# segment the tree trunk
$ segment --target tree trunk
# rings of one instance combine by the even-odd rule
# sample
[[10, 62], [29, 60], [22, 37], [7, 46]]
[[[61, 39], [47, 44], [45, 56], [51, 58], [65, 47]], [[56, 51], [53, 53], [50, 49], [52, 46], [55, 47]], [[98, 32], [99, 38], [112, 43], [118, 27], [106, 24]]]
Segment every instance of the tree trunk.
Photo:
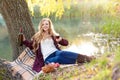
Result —
[[35, 32], [34, 28], [33, 27], [33, 26], [29, 12], [27, 4], [25, 0], [0, 0], [0, 12], [1, 12], [3, 17], [5, 21], [7, 26], [10, 39], [10, 41], [13, 51], [13, 59], [14, 61], [23, 50], [25, 47], [25, 46], [20, 47], [19, 45], [18, 47], [18, 44], [17, 39], [20, 27], [24, 28], [23, 29], [23, 32], [27, 40], [28, 38], [28, 41]]

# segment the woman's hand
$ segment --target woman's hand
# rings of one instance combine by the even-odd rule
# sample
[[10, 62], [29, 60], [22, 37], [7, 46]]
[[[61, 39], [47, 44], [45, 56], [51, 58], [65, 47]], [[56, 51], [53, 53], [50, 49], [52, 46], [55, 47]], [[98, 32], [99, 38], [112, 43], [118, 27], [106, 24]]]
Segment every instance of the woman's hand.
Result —
[[24, 34], [23, 37], [23, 41], [27, 40], [26, 39]]
[[56, 36], [56, 41], [59, 42], [62, 40], [62, 37], [58, 36]]

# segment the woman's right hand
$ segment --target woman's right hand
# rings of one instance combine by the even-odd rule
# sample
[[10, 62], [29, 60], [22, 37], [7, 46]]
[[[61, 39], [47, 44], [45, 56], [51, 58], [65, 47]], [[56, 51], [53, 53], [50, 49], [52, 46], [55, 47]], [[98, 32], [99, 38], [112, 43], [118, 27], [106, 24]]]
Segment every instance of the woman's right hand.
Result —
[[23, 41], [27, 40], [26, 39], [24, 33], [23, 36]]

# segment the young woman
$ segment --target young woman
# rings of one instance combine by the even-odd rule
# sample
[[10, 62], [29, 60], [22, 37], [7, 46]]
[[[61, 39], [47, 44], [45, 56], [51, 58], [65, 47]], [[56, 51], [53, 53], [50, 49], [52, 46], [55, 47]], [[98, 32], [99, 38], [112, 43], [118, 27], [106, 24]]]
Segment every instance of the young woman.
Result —
[[44, 65], [46, 63], [56, 62], [60, 64], [73, 64], [77, 62], [78, 63], [90, 62], [92, 59], [91, 57], [77, 53], [66, 51], [64, 51], [60, 50], [59, 45], [67, 46], [68, 45], [68, 41], [60, 36], [56, 33], [53, 27], [53, 25], [50, 19], [48, 18], [43, 18], [40, 23], [38, 27], [38, 29], [39, 31], [33, 36], [31, 41], [29, 41], [25, 39], [24, 38], [23, 44], [25, 45], [35, 52], [36, 56], [35, 61], [33, 66], [33, 70], [37, 71], [38, 73]]

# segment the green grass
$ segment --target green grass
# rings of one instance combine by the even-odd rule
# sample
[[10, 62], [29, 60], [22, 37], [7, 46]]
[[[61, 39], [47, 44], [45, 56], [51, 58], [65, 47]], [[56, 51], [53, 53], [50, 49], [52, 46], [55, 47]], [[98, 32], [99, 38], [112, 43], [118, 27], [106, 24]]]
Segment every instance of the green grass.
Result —
[[112, 80], [111, 77], [111, 70], [107, 69], [104, 69], [101, 71], [92, 79], [90, 80]]
[[115, 57], [114, 64], [119, 63], [120, 59], [120, 47], [118, 47], [115, 53]]

